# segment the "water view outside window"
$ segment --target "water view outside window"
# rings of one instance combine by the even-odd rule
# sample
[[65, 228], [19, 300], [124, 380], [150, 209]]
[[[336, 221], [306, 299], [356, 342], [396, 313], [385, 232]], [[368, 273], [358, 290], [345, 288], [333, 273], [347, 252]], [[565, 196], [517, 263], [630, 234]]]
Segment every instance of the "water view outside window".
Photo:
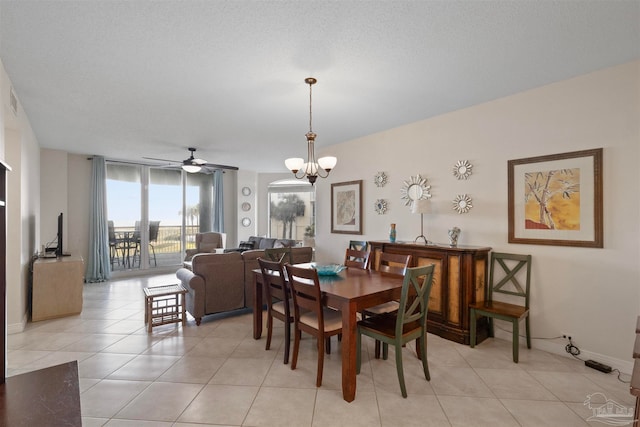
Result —
[[110, 242], [116, 251], [112, 259], [112, 270], [143, 269], [178, 265], [182, 262], [186, 248], [195, 247], [195, 233], [202, 231], [211, 231], [213, 204], [212, 174], [186, 174], [184, 187], [181, 169], [107, 163], [107, 203], [108, 219], [113, 222], [116, 242]]

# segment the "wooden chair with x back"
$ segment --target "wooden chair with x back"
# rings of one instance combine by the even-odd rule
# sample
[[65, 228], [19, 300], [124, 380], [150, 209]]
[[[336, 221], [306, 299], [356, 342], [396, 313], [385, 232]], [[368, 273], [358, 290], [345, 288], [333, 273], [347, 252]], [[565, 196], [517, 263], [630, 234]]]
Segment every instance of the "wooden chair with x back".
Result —
[[[380, 255], [378, 270], [382, 274], [400, 277], [404, 277], [406, 271], [410, 264], [412, 257], [411, 255], [405, 255], [382, 252]], [[389, 301], [389, 302], [370, 307], [365, 310], [361, 313], [363, 318], [386, 313], [392, 313], [397, 311], [399, 307], [399, 301]], [[375, 347], [375, 358], [380, 358], [380, 342], [376, 340]]]
[[264, 250], [264, 254], [266, 259], [273, 261], [284, 263], [291, 263], [293, 262], [292, 258], [291, 249], [290, 247], [282, 247], [278, 248], [268, 248]]
[[[527, 348], [531, 348], [529, 313], [531, 266], [532, 255], [526, 255], [492, 252], [489, 279], [489, 285], [487, 289], [487, 298], [483, 301], [478, 301], [469, 305], [470, 311], [470, 347], [474, 348], [476, 341], [477, 316], [484, 316], [489, 318], [489, 336], [494, 337], [493, 318], [512, 322], [512, 347], [513, 361], [518, 364], [519, 348], [519, 321], [525, 318], [525, 331]], [[523, 304], [517, 304], [510, 302], [497, 301], [492, 297], [499, 293], [520, 300]]]
[[370, 252], [366, 251], [356, 250], [347, 248], [345, 254], [344, 265], [350, 268], [354, 268], [366, 270], [370, 268]]
[[386, 357], [389, 343], [394, 346], [397, 372], [402, 395], [405, 399], [407, 395], [403, 372], [402, 349], [405, 344], [413, 340], [417, 340], [418, 347], [422, 362], [423, 370], [426, 380], [430, 381], [426, 350], [427, 328], [426, 324], [429, 298], [432, 286], [434, 265], [430, 265], [412, 268], [408, 268], [404, 277], [402, 291], [398, 310], [394, 313], [387, 313], [367, 318], [358, 322], [358, 330], [356, 346], [357, 350], [357, 372], [360, 373], [361, 361], [361, 336], [366, 335], [384, 343], [384, 352]]

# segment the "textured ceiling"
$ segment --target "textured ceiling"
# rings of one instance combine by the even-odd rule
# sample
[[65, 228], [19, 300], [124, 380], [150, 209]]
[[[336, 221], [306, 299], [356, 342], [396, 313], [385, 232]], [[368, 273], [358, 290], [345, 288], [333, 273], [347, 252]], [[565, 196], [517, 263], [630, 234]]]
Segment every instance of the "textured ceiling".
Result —
[[303, 79], [311, 75], [319, 80], [313, 91], [313, 126], [319, 148], [640, 58], [640, 1], [153, 1], [15, 1], [0, 1], [0, 56], [41, 146], [78, 153], [103, 155], [111, 158], [141, 160], [144, 156], [183, 160], [190, 145], [198, 148], [197, 156], [216, 163], [264, 172], [286, 171], [282, 162], [286, 157], [307, 155], [304, 135], [308, 129], [308, 88]]

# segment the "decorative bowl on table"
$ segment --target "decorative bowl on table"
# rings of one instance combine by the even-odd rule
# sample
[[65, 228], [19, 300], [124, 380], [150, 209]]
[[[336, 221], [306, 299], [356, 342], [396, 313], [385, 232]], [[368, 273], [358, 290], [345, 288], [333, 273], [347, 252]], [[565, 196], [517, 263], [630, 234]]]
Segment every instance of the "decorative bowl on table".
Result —
[[342, 271], [347, 267], [340, 264], [327, 264], [323, 265], [317, 264], [313, 264], [312, 267], [317, 270], [318, 275], [323, 276], [329, 276], [336, 275]]

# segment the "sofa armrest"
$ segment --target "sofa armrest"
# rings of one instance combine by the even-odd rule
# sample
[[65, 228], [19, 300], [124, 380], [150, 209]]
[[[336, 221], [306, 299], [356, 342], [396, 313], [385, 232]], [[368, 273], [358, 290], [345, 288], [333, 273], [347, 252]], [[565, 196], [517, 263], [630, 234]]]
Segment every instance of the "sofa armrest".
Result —
[[176, 276], [180, 281], [183, 287], [187, 290], [187, 294], [185, 295], [186, 309], [196, 320], [199, 325], [201, 319], [205, 314], [205, 307], [204, 303], [205, 299], [205, 282], [203, 277], [195, 274], [190, 270], [185, 268], [181, 268], [176, 271]]
[[204, 292], [204, 281], [203, 277], [195, 274], [190, 270], [186, 268], [181, 268], [176, 271], [176, 276], [181, 282], [183, 286], [189, 291]]

